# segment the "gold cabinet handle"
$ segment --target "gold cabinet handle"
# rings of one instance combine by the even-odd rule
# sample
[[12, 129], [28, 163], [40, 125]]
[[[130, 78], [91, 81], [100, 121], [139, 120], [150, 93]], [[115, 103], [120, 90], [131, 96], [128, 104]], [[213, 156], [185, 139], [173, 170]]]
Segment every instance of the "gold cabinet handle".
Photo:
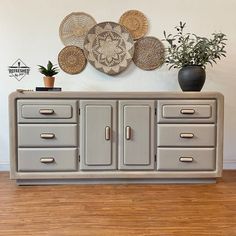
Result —
[[125, 137], [126, 135], [126, 140], [130, 140], [131, 138], [131, 127], [130, 126], [126, 126]]
[[195, 113], [195, 110], [193, 109], [181, 109], [180, 112], [181, 114], [185, 114], [190, 115]]
[[55, 135], [54, 133], [41, 133], [40, 136], [40, 138], [45, 139], [52, 139], [56, 136]]
[[110, 140], [111, 138], [111, 130], [109, 126], [106, 126], [105, 129], [105, 140]]
[[179, 160], [181, 162], [193, 162], [193, 157], [180, 157]]
[[40, 114], [45, 115], [50, 115], [54, 114], [54, 110], [52, 109], [40, 109], [39, 112]]
[[47, 164], [55, 162], [55, 159], [52, 157], [42, 157], [40, 160], [41, 163]]
[[194, 134], [192, 133], [181, 133], [180, 136], [182, 138], [193, 138], [194, 136]]

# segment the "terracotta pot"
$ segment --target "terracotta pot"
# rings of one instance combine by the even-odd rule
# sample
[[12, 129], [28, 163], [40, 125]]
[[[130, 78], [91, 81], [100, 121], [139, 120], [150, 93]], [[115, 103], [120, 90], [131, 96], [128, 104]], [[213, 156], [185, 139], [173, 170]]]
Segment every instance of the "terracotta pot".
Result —
[[42, 79], [44, 79], [44, 83], [45, 87], [53, 88], [54, 86], [55, 77], [46, 76]]
[[205, 82], [206, 74], [204, 69], [200, 66], [196, 65], [191, 65], [193, 66], [186, 66], [181, 69], [180, 70], [178, 74], [178, 80], [182, 91], [201, 91], [202, 88]]

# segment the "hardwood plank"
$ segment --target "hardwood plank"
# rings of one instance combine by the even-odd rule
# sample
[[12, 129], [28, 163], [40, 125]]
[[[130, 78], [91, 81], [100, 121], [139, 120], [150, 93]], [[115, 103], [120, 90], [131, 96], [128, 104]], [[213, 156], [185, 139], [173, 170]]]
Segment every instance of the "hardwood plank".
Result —
[[0, 234], [5, 236], [12, 235], [25, 236], [32, 235], [36, 236], [41, 235], [66, 236], [83, 235], [87, 236], [145, 235], [152, 236], [156, 235], [167, 236], [185, 236], [197, 235], [228, 236], [236, 235], [236, 171], [224, 171], [223, 178], [216, 184], [174, 185], [176, 184], [160, 185], [70, 185], [48, 186], [17, 186], [14, 181], [9, 180], [9, 174], [5, 172], [0, 172]]

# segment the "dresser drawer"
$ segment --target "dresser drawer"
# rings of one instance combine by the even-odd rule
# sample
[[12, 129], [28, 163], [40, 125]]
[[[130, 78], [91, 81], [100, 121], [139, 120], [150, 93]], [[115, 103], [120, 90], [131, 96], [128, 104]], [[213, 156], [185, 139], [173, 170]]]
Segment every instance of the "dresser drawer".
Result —
[[216, 119], [216, 101], [214, 100], [162, 100], [158, 101], [158, 122], [161, 123], [214, 123]]
[[73, 171], [77, 170], [77, 162], [78, 150], [75, 148], [60, 148], [56, 149], [46, 148], [39, 149], [33, 148], [21, 148], [19, 149], [18, 150], [18, 171]]
[[77, 136], [78, 129], [76, 124], [19, 124], [18, 127], [18, 146], [21, 147], [68, 147], [77, 146], [78, 144]]
[[47, 123], [51, 122], [56, 123], [72, 123], [77, 121], [77, 102], [74, 100], [18, 100], [18, 122], [21, 123]]
[[157, 145], [160, 146], [214, 146], [215, 144], [215, 125], [213, 124], [159, 124], [157, 130]]
[[216, 166], [215, 153], [215, 149], [213, 148], [158, 148], [157, 155], [157, 170], [162, 171], [198, 171], [215, 170]]

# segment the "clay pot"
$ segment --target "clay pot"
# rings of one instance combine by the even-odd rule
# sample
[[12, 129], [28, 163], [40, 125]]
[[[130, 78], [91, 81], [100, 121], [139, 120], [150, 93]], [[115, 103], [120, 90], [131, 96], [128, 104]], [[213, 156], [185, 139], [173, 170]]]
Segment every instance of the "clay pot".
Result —
[[55, 77], [46, 76], [42, 79], [44, 79], [44, 83], [45, 87], [53, 88], [54, 86]]

